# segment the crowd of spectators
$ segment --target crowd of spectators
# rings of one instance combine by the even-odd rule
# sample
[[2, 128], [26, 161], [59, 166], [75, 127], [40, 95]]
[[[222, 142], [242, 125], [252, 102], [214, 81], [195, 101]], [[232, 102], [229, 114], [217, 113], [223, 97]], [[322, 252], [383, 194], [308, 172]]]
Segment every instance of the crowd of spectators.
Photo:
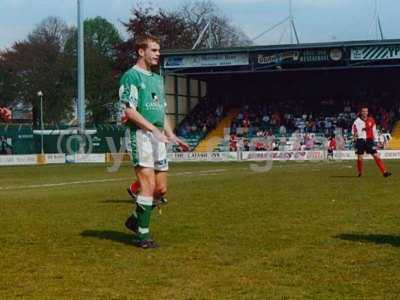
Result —
[[[359, 110], [366, 102], [356, 101], [337, 101], [328, 98], [317, 102], [307, 103], [303, 101], [289, 100], [266, 104], [243, 105], [240, 109], [238, 115], [232, 122], [228, 132], [229, 148], [232, 152], [237, 149], [261, 151], [268, 150], [310, 150], [323, 147], [333, 135], [339, 133], [336, 138], [338, 150], [351, 146], [351, 128]], [[380, 134], [380, 143], [383, 148], [390, 138], [390, 132], [396, 120], [400, 118], [400, 106], [395, 104], [382, 103], [375, 99], [371, 99], [367, 104], [372, 115], [376, 120]]]
[[[329, 145], [331, 139], [336, 134], [335, 141], [337, 149], [348, 149], [352, 145], [351, 128], [361, 106], [366, 104], [369, 108], [371, 114], [376, 120], [380, 134], [380, 143], [383, 148], [390, 138], [390, 132], [395, 122], [400, 119], [400, 104], [395, 101], [383, 101], [378, 97], [370, 97], [367, 101], [347, 100], [339, 100], [328, 97], [324, 99], [310, 101], [289, 99], [281, 100], [256, 101], [240, 106], [237, 117], [231, 122], [231, 126], [227, 129], [224, 143], [226, 150], [235, 151], [239, 149], [246, 151], [301, 150], [326, 149]], [[222, 105], [217, 101], [202, 99], [180, 125], [178, 129], [178, 136], [189, 139], [194, 136], [201, 138], [217, 126], [228, 110], [237, 107], [237, 103], [230, 105]]]
[[[282, 135], [296, 131], [303, 133], [321, 133], [328, 135], [333, 133], [339, 128], [343, 130], [350, 130], [353, 123], [362, 104], [361, 102], [353, 101], [341, 101], [340, 105], [332, 100], [328, 99], [322, 101], [313, 107], [302, 102], [290, 101], [281, 101], [278, 105], [270, 104], [265, 104], [245, 105], [241, 107], [238, 116], [231, 124], [230, 133], [242, 136], [254, 136], [260, 135], [260, 131], [267, 135], [269, 130]], [[369, 108], [378, 125], [383, 131], [388, 132], [399, 117], [399, 107], [392, 107], [388, 108], [372, 103]]]

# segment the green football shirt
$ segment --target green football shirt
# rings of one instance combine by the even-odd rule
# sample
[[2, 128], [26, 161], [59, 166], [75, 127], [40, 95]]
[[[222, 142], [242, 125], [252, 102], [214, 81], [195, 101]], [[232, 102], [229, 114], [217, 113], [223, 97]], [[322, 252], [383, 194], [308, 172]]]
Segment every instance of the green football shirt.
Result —
[[[160, 75], [143, 69], [137, 66], [134, 66], [123, 75], [120, 81], [119, 97], [121, 102], [124, 107], [130, 107], [135, 109], [148, 121], [159, 128], [163, 128], [166, 108], [166, 103], [163, 79]], [[130, 129], [137, 129], [137, 127], [134, 123], [129, 123]]]

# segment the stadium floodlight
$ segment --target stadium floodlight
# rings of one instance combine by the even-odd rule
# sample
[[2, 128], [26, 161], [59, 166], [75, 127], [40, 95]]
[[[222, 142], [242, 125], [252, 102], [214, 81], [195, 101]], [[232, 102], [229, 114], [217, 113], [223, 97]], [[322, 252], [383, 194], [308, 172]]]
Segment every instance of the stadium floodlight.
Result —
[[280, 44], [288, 29], [290, 30], [290, 43], [293, 44], [293, 36], [295, 39], [297, 44], [300, 44], [300, 40], [298, 34], [295, 24], [293, 12], [293, 7], [292, 0], [289, 0], [289, 15], [285, 18], [271, 27], [261, 33], [255, 37], [250, 40], [254, 42], [266, 34], [274, 30], [282, 25], [287, 24], [288, 27], [285, 28], [279, 40]]
[[382, 25], [380, 15], [379, 9], [379, 5], [378, 0], [375, 0], [374, 3], [374, 15], [372, 23], [370, 29], [369, 34], [371, 34], [371, 31], [375, 30], [375, 39], [385, 40], [384, 39], [384, 37]]
[[[203, 28], [198, 37], [192, 48], [192, 50], [196, 49], [203, 40], [203, 39], [206, 33], [208, 35], [207, 44], [208, 48], [213, 48], [216, 37], [213, 37], [213, 26], [218, 28], [222, 31], [227, 32], [225, 33], [230, 33], [230, 31], [219, 24], [217, 22], [213, 21], [211, 17], [210, 17], [204, 28]], [[204, 18], [204, 16], [203, 15], [197, 23], [199, 25]], [[216, 34], [214, 31], [214, 35], [216, 36]]]
[[43, 93], [40, 89], [37, 94], [40, 99], [40, 111], [41, 129], [41, 153], [43, 156], [44, 152], [44, 142], [43, 135], [44, 131], [43, 114]]
[[85, 65], [84, 56], [84, 34], [83, 11], [83, 0], [77, 0], [78, 18], [77, 22], [78, 32], [77, 53], [78, 51], [78, 98], [77, 105], [79, 128], [82, 133], [84, 133], [85, 127], [85, 68], [84, 63]]
[[296, 39], [296, 43], [299, 44], [299, 39], [296, 28], [294, 20], [293, 11], [293, 9], [292, 0], [289, 0], [289, 18], [290, 22], [289, 26], [291, 27], [290, 36], [290, 43], [293, 44], [293, 35], [294, 35]]
[[[196, 49], [197, 47], [201, 42], [203, 38], [203, 37], [207, 31], [208, 29], [211, 25], [211, 20], [210, 20], [203, 29], [199, 35], [199, 36], [192, 48], [192, 50]], [[210, 33], [209, 34], [210, 36]]]

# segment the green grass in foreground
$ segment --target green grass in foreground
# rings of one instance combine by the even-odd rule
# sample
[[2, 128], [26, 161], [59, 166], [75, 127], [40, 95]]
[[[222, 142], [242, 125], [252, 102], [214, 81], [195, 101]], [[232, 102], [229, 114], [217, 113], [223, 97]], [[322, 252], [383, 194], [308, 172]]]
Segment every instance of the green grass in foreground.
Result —
[[[152, 233], [162, 247], [156, 250], [143, 250], [133, 247], [131, 235], [122, 225], [132, 209], [132, 203], [125, 190], [132, 177], [132, 168], [125, 164], [117, 173], [108, 173], [105, 165], [75, 165], [32, 167], [0, 167], [1, 188], [0, 201], [0, 299], [282, 299], [313, 298], [317, 299], [372, 298], [398, 299], [400, 295], [400, 190], [397, 177], [400, 172], [400, 162], [389, 161], [394, 176], [386, 179], [381, 177], [373, 163], [367, 163], [365, 177], [356, 178], [353, 163], [275, 163], [271, 171], [266, 173], [253, 173], [247, 163], [173, 164], [169, 180], [168, 205], [161, 216], [153, 215]], [[46, 187], [42, 184], [72, 183], [66, 185]], [[94, 180], [88, 184], [79, 181]]]

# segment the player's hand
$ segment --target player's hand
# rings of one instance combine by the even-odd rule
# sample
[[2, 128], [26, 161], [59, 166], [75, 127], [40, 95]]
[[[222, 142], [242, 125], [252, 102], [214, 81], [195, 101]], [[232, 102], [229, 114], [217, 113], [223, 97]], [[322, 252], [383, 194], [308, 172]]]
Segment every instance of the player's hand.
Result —
[[377, 142], [379, 141], [374, 141], [373, 144], [374, 149], [381, 149], [381, 143]]
[[181, 150], [185, 152], [190, 150], [190, 146], [185, 142], [176, 136], [175, 135], [171, 137], [170, 136], [170, 141], [178, 146]]
[[126, 124], [128, 122], [128, 118], [125, 113], [125, 111], [121, 116], [121, 120], [120, 120], [122, 124]]
[[159, 142], [164, 143], [170, 143], [170, 141], [165, 134], [158, 129], [159, 128], [154, 127], [154, 129], [150, 132], [152, 132], [153, 138]]
[[11, 121], [11, 112], [8, 108], [2, 107], [4, 108], [0, 108], [0, 117], [3, 121], [7, 122]]

